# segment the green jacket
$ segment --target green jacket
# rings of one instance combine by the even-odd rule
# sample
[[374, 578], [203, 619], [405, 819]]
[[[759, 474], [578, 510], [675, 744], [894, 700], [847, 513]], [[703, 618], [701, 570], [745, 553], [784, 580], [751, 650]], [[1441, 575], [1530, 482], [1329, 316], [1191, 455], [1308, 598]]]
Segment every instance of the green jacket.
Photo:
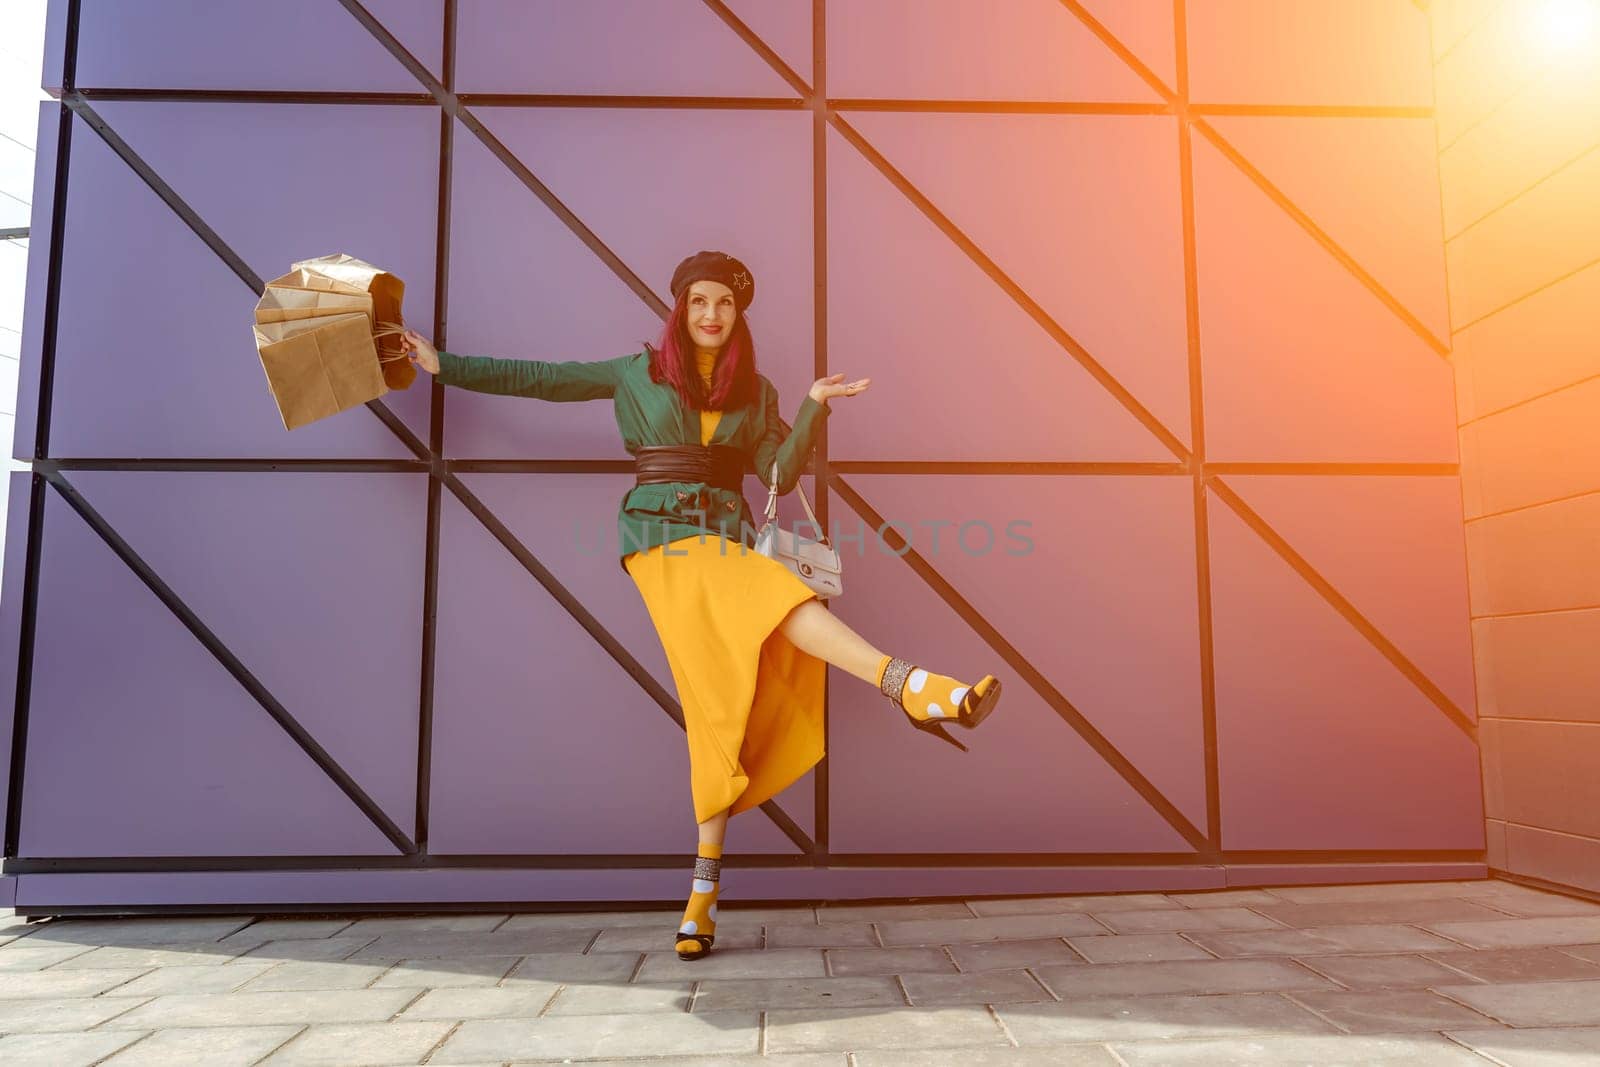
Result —
[[[670, 385], [650, 381], [648, 351], [607, 360], [554, 362], [465, 356], [439, 351], [439, 383], [486, 393], [564, 402], [612, 398], [616, 420], [629, 455], [641, 446], [700, 444], [700, 413], [687, 408]], [[625, 493], [619, 505], [618, 530], [621, 556], [681, 538], [716, 532], [739, 542], [756, 521], [742, 495], [702, 483], [638, 484]], [[780, 417], [777, 390], [765, 376], [757, 374], [759, 396], [755, 403], [724, 411], [710, 442], [738, 447], [746, 457], [746, 473], [754, 472], [767, 487], [773, 462], [778, 461], [778, 493], [786, 494], [794, 488], [815, 446], [815, 437], [830, 409], [808, 396], [800, 404], [792, 430]]]

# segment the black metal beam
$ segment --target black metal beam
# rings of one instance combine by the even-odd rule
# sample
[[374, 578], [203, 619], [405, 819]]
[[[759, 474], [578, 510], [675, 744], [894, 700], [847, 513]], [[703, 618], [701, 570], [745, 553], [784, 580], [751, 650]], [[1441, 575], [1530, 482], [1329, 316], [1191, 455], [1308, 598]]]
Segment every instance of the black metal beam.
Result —
[[[510, 870], [582, 870], [675, 869], [683, 867], [686, 854], [672, 853], [416, 855], [390, 857], [333, 856], [30, 857], [5, 861], [3, 874], [94, 874], [294, 871], [461, 869]], [[821, 866], [831, 869], [887, 868], [1044, 868], [1087, 869], [1111, 867], [1190, 869], [1201, 867], [1284, 865], [1472, 863], [1483, 862], [1483, 850], [1224, 850], [1209, 856], [1178, 852], [833, 852]], [[724, 866], [747, 869], [791, 869], [817, 866], [809, 855], [738, 853], [726, 856]]]
[[[37, 615], [38, 585], [42, 547], [45, 477], [36, 471], [31, 478], [28, 528], [15, 695], [11, 725], [12, 733], [3, 857], [18, 855], [25, 779]], [[58, 109], [57, 142], [52, 189], [51, 217], [34, 441], [31, 456], [36, 460], [48, 455], [55, 360], [59, 331], [61, 279], [73, 125], [72, 112], [64, 107]], [[75, 83], [81, 0], [68, 0], [65, 30], [62, 88], [69, 93]]]

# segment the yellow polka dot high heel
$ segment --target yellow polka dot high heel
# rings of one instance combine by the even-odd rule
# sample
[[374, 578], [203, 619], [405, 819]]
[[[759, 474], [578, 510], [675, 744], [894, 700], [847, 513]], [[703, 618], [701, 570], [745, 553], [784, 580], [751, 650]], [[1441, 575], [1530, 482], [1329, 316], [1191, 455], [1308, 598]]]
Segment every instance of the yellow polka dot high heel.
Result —
[[719, 887], [721, 846], [701, 842], [699, 848], [693, 875], [692, 891], [676, 937], [675, 948], [680, 959], [687, 960], [701, 959], [708, 955], [714, 942], [716, 912], [716, 898]]
[[931, 673], [902, 659], [885, 656], [878, 666], [878, 683], [881, 691], [904, 713], [911, 724], [918, 729], [933, 734], [967, 752], [967, 747], [946, 732], [942, 723], [952, 721], [968, 729], [974, 728], [994, 710], [1001, 692], [1001, 683], [992, 675], [987, 675], [970, 687], [953, 678]]

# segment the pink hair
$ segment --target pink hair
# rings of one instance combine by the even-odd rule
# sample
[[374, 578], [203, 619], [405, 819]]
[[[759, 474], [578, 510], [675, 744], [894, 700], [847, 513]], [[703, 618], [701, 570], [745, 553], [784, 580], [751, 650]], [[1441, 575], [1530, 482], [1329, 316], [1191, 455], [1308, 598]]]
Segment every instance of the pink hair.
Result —
[[694, 410], [725, 410], [742, 406], [756, 399], [755, 345], [745, 315], [739, 314], [722, 355], [718, 360], [709, 395], [705, 394], [695, 362], [695, 347], [688, 336], [687, 319], [688, 288], [684, 288], [663, 328], [658, 347], [650, 349], [650, 379], [672, 385], [686, 406]]

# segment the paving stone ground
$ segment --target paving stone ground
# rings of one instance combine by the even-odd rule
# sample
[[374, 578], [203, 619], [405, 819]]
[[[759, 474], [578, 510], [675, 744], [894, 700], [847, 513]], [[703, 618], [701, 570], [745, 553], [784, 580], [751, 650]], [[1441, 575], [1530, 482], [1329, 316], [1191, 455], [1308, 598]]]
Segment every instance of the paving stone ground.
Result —
[[1600, 1061], [1600, 904], [1500, 880], [760, 908], [723, 907], [713, 956], [689, 965], [670, 950], [676, 910], [500, 915], [61, 918], [29, 923], [0, 911], [0, 1063], [7, 1067], [172, 1064], [480, 1067], [555, 1062], [659, 1064], [665, 1067], [918, 1067], [1036, 1067], [1248, 1064], [1567, 1065]]

